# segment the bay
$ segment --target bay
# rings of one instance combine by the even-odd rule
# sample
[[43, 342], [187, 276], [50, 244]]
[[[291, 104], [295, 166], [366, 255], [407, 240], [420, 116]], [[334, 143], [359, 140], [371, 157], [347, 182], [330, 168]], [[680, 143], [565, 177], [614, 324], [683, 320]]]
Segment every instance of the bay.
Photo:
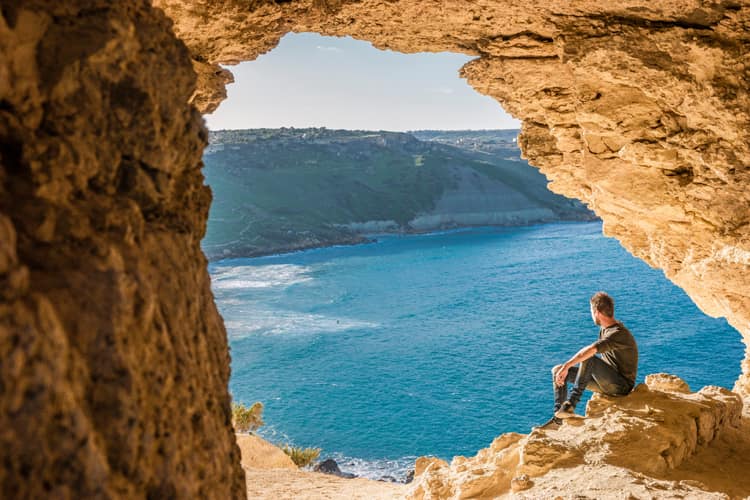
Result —
[[737, 332], [722, 319], [708, 318], [660, 272], [628, 254], [616, 240], [602, 237], [600, 222], [550, 224], [517, 228], [484, 228], [419, 235], [384, 235], [373, 244], [326, 248], [269, 257], [216, 261], [209, 266], [214, 294], [227, 327], [232, 357], [230, 388], [234, 399], [245, 403], [264, 402], [266, 425], [259, 432], [272, 441], [323, 448], [322, 456], [334, 456], [343, 469], [374, 478], [384, 475], [403, 476], [418, 455], [433, 455], [449, 460], [455, 455], [473, 455], [504, 431], [526, 432], [549, 417], [552, 405], [551, 368], [596, 339], [598, 330], [589, 316], [588, 298], [599, 289], [609, 292], [616, 301], [616, 315], [635, 335], [640, 348], [639, 383], [648, 373], [665, 372], [680, 376], [695, 390], [709, 384], [731, 388], [739, 373], [744, 347]]

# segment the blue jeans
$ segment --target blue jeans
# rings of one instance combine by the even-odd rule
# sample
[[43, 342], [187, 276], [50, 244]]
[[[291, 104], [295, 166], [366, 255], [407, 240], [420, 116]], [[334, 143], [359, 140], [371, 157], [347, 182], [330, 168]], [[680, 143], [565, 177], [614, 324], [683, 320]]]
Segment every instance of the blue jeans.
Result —
[[[561, 365], [557, 365], [552, 369], [555, 400], [554, 411], [557, 411], [566, 399], [575, 407], [580, 400], [585, 389], [609, 395], [627, 395], [634, 386], [614, 368], [598, 357], [594, 356], [580, 363], [580, 367], [570, 367], [565, 383], [561, 386], [557, 386], [554, 381], [555, 375]], [[567, 395], [567, 387], [568, 383], [574, 383], [569, 399]]]

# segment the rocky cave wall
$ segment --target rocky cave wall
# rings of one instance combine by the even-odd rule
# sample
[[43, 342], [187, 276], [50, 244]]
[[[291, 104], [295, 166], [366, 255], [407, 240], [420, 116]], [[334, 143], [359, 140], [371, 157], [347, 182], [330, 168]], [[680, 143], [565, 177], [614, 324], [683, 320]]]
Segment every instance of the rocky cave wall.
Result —
[[173, 35], [168, 17], [145, 1], [0, 2], [0, 463], [0, 498], [244, 498], [244, 477], [232, 428], [228, 390], [229, 360], [225, 329], [213, 301], [205, 259], [198, 244], [204, 232], [211, 195], [203, 183], [201, 157], [207, 138], [200, 113], [188, 103], [196, 82], [187, 48]]
[[[750, 342], [750, 176], [750, 1], [628, 0], [622, 2], [572, 1], [528, 2], [505, 0], [454, 1], [316, 0], [285, 2], [194, 2], [154, 0], [175, 22], [175, 31], [191, 49], [200, 84], [193, 100], [202, 111], [210, 112], [222, 101], [225, 84], [231, 82], [231, 74], [217, 65], [252, 60], [274, 47], [286, 32], [310, 32], [368, 40], [377, 47], [406, 53], [448, 51], [478, 56], [463, 67], [461, 73], [476, 91], [494, 98], [523, 123], [519, 143], [526, 158], [549, 178], [552, 191], [584, 201], [603, 219], [605, 235], [616, 237], [629, 252], [664, 272], [708, 315], [725, 318]], [[750, 399], [750, 356], [747, 352], [735, 389]]]
[[[289, 31], [312, 31], [330, 35], [351, 35], [400, 52], [451, 51], [479, 56], [462, 70], [472, 87], [495, 98], [524, 122], [520, 143], [526, 156], [550, 178], [552, 190], [586, 201], [605, 221], [605, 233], [617, 237], [631, 253], [660, 268], [709, 314], [725, 316], [747, 339], [750, 335], [749, 147], [750, 5], [737, 1], [675, 1], [574, 2], [393, 0], [209, 1], [141, 0], [116, 2], [19, 0], [0, 2], [0, 456], [0, 487], [5, 497], [243, 498], [243, 475], [230, 423], [227, 337], [212, 298], [205, 260], [200, 250], [210, 198], [199, 168], [207, 136], [200, 116], [219, 105], [232, 74], [217, 65], [250, 60], [271, 49]], [[737, 390], [750, 395], [750, 365], [746, 359]]]

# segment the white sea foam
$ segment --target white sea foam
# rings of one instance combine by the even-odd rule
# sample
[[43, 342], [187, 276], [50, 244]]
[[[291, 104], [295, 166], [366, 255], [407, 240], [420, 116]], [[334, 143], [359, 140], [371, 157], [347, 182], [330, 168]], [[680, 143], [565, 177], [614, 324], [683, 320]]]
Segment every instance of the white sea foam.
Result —
[[[326, 453], [324, 449], [319, 458], [320, 461], [330, 458], [334, 459], [342, 472], [355, 474], [355, 476], [376, 480], [404, 482], [409, 471], [414, 469], [417, 456], [408, 456], [396, 459], [381, 459], [371, 460], [349, 457], [341, 453]], [[294, 444], [294, 442], [287, 434], [271, 424], [263, 426], [258, 432], [261, 437], [278, 446], [285, 444]]]
[[403, 482], [409, 470], [413, 470], [417, 456], [404, 457], [397, 459], [390, 459], [366, 460], [358, 458], [347, 457], [339, 453], [328, 455], [321, 455], [321, 459], [332, 457], [337, 463], [342, 472], [347, 472], [355, 474], [356, 476], [376, 480], [388, 480], [392, 478], [399, 482]]
[[275, 425], [271, 424], [264, 424], [258, 432], [258, 435], [264, 439], [278, 446], [285, 444], [292, 443], [291, 438], [284, 432], [278, 429]]
[[225, 317], [225, 324], [230, 338], [237, 339], [256, 334], [275, 335], [297, 335], [338, 332], [354, 329], [378, 327], [376, 323], [347, 318], [336, 317], [282, 310], [260, 310], [255, 310], [241, 318], [233, 316]]
[[299, 283], [310, 281], [314, 278], [310, 277], [311, 268], [304, 266], [289, 264], [276, 264], [260, 266], [247, 266], [247, 265], [218, 268], [212, 274], [212, 289], [217, 290], [248, 289], [287, 287]]

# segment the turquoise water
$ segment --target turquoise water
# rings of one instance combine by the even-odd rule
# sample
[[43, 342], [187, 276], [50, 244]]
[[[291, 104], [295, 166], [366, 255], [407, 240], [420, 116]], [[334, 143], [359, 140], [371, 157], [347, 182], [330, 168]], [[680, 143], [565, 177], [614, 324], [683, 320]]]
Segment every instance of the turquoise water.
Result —
[[602, 237], [599, 222], [544, 225], [520, 228], [487, 228], [414, 236], [382, 236], [373, 244], [321, 249], [269, 257], [220, 261], [210, 265], [214, 293], [228, 330], [232, 359], [231, 391], [234, 398], [245, 403], [264, 402], [266, 426], [259, 432], [273, 441], [323, 448], [322, 456], [335, 456], [344, 469], [372, 477], [402, 474], [416, 456], [431, 454], [448, 459], [455, 455], [473, 455], [504, 431], [524, 432], [547, 419], [553, 406], [550, 369], [596, 338], [598, 329], [589, 316], [588, 299], [595, 290], [607, 290], [616, 300], [616, 315], [637, 336], [641, 357], [638, 381], [648, 373], [669, 372], [684, 378], [695, 391], [707, 383], [732, 388], [744, 350], [739, 334], [722, 319], [711, 319], [702, 314], [682, 291], [666, 280], [661, 273], [629, 255], [615, 240]]

